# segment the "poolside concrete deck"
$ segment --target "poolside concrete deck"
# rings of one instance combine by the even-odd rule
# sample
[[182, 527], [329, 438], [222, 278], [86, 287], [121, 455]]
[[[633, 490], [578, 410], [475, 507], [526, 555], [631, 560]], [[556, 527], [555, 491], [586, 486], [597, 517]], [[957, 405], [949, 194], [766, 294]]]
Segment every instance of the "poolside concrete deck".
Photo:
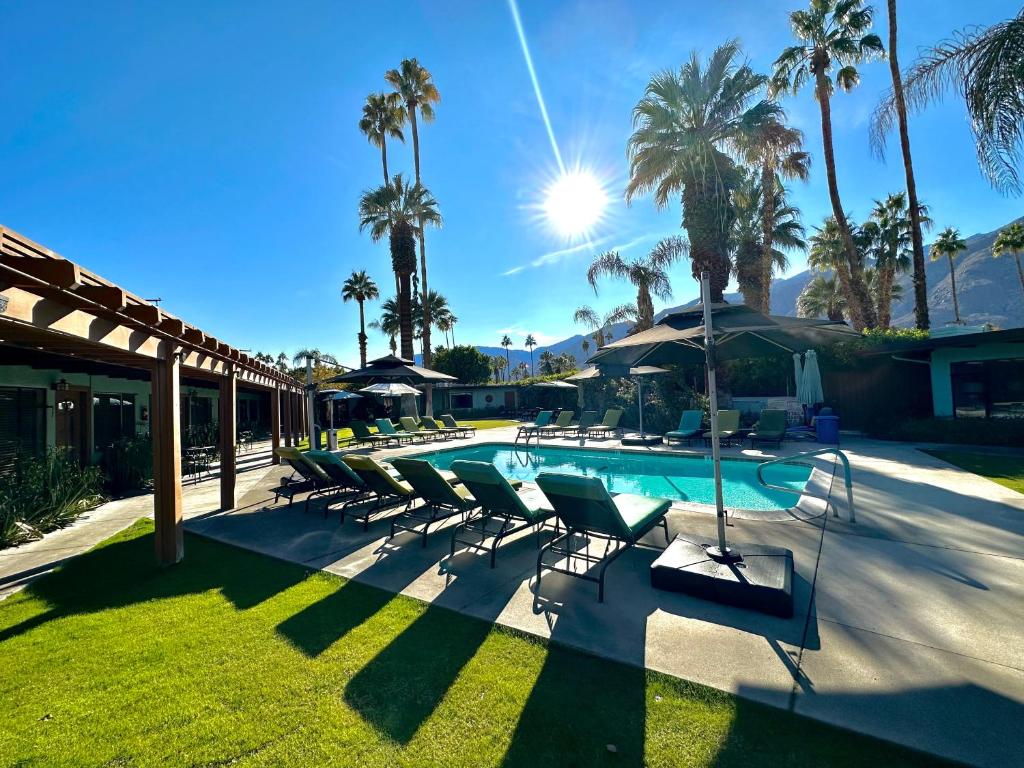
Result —
[[[305, 515], [301, 504], [272, 506], [267, 492], [284, 472], [279, 466], [240, 478], [238, 509], [216, 512], [216, 483], [202, 483], [186, 494], [187, 529], [216, 539], [369, 583], [622, 661], [710, 685], [835, 724], [976, 765], [1024, 764], [1024, 742], [1018, 733], [1024, 712], [1024, 497], [905, 445], [863, 440], [843, 440], [853, 471], [858, 522], [849, 523], [840, 483], [834, 485], [841, 517], [823, 517], [820, 502], [803, 502], [793, 515], [738, 515], [729, 529], [730, 541], [783, 545], [794, 551], [796, 616], [784, 620], [651, 589], [647, 570], [658, 550], [633, 549], [608, 568], [605, 604], [596, 602], [596, 585], [556, 574], [545, 575], [539, 592], [534, 583], [536, 549], [528, 533], [503, 545], [493, 571], [482, 554], [460, 553], [448, 558], [449, 538], [444, 529], [431, 536], [425, 549], [411, 533], [387, 541], [387, 517], [371, 524], [368, 533], [350, 521], [339, 527], [337, 513], [325, 518], [316, 502]], [[675, 507], [669, 515], [669, 531], [714, 535], [715, 517], [707, 511]], [[145, 496], [112, 512], [98, 540], [145, 512]], [[459, 444], [512, 440], [515, 430], [489, 430]], [[831, 460], [818, 460], [815, 484], [827, 488], [833, 470]], [[732, 448], [725, 455], [761, 456], [759, 452]], [[792, 444], [780, 456], [819, 446]], [[646, 540], [657, 546], [664, 542], [655, 531]], [[0, 553], [0, 585], [8, 566]], [[587, 442], [613, 448], [617, 440]]]

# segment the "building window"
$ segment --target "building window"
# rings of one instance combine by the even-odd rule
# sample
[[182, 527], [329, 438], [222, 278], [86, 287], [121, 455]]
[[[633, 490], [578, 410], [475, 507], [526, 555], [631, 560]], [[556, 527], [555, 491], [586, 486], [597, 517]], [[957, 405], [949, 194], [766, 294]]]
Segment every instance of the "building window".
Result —
[[135, 395], [119, 393], [96, 393], [93, 397], [93, 429], [95, 449], [101, 452], [122, 437], [133, 437], [135, 433]]
[[1024, 418], [1024, 359], [1006, 360], [972, 361], [951, 364], [951, 373], [954, 413], [957, 418]]
[[454, 409], [473, 409], [473, 397], [471, 393], [461, 392], [463, 393], [453, 393], [451, 396], [451, 407]]
[[46, 390], [39, 388], [14, 388], [2, 387], [0, 391], [0, 474], [10, 471], [18, 453], [36, 456], [42, 455], [45, 450], [45, 424]]

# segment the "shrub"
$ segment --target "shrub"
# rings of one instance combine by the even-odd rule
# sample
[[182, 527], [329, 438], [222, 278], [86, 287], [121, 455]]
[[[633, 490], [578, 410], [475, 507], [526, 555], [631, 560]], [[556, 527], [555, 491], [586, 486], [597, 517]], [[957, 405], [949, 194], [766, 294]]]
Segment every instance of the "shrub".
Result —
[[85, 512], [104, 501], [101, 492], [103, 475], [99, 467], [80, 467], [75, 457], [65, 449], [51, 449], [42, 458], [26, 455], [18, 456], [10, 473], [0, 478], [0, 548], [15, 545], [39, 537], [48, 532], [68, 525]]
[[925, 418], [886, 424], [872, 424], [868, 431], [871, 435], [882, 439], [912, 442], [920, 442], [987, 445], [992, 446], [1019, 446], [1024, 444], [1024, 419], [1001, 419], [959, 418], [953, 419]]
[[105, 450], [102, 457], [101, 466], [106, 477], [107, 491], [116, 496], [147, 488], [152, 478], [152, 444], [149, 435], [120, 438]]

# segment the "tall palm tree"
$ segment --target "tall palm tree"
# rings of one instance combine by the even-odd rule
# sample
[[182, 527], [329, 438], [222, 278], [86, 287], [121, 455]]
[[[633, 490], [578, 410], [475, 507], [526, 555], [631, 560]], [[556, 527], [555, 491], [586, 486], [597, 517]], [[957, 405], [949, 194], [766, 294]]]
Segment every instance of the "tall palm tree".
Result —
[[365, 270], [353, 271], [349, 278], [343, 284], [341, 294], [343, 302], [357, 301], [359, 311], [359, 329], [358, 340], [360, 352], [360, 367], [365, 369], [367, 361], [367, 336], [365, 332], [365, 324], [364, 303], [369, 300], [375, 300], [379, 298], [379, 288]]
[[948, 227], [939, 233], [929, 252], [932, 260], [936, 260], [943, 255], [949, 259], [952, 299], [953, 300], [955, 321], [959, 324], [961, 322], [956, 284], [954, 260], [958, 254], [967, 248], [966, 242], [962, 239], [958, 230], [952, 227]]
[[[881, 306], [883, 299], [880, 290], [880, 270], [873, 266], [865, 268], [864, 273], [865, 282], [870, 294], [877, 305]], [[898, 302], [903, 300], [903, 287], [899, 282], [895, 282], [885, 287], [888, 292], [888, 298], [890, 302]], [[910, 260], [908, 256], [907, 261], [907, 268], [909, 271]]]
[[[803, 249], [807, 246], [804, 239], [805, 231], [799, 217], [799, 210], [786, 201], [784, 188], [777, 188], [768, 200], [764, 193], [761, 180], [751, 172], [746, 172], [734, 193], [733, 202], [735, 217], [733, 239], [735, 272], [745, 304], [766, 313], [766, 298], [770, 293], [771, 278], [775, 269], [782, 271], [788, 268], [788, 259], [781, 249]], [[767, 257], [769, 261], [767, 275], [764, 268], [763, 224], [767, 220], [770, 224], [770, 238], [772, 245]], [[779, 181], [773, 173], [768, 180], [769, 185], [775, 187]]]
[[[910, 146], [905, 93], [898, 61], [898, 30], [896, 0], [887, 0], [888, 22], [888, 56], [892, 84], [891, 93], [893, 114], [898, 125], [904, 168], [911, 223], [911, 239], [915, 317], [916, 327], [921, 330], [929, 330], [930, 322], [927, 300], [927, 288], [922, 223], [918, 211], [920, 210]], [[891, 122], [883, 126], [877, 118], [878, 112], [876, 108], [876, 119], [872, 121], [871, 144], [880, 158], [884, 156], [885, 137], [891, 127]]]
[[740, 143], [745, 161], [760, 170], [761, 208], [761, 249], [760, 304], [754, 307], [765, 313], [770, 313], [771, 274], [776, 263], [774, 236], [776, 223], [773, 219], [773, 213], [780, 208], [776, 205], [775, 196], [786, 193], [782, 180], [797, 179], [804, 181], [808, 179], [811, 160], [810, 154], [802, 150], [803, 136], [801, 131], [787, 126], [778, 119], [769, 119], [742, 137]]
[[451, 335], [451, 342], [452, 346], [456, 346], [456, 343], [454, 333], [455, 326], [456, 326], [459, 319], [455, 314], [451, 314], [448, 321], [450, 327]]
[[387, 160], [387, 138], [390, 137], [404, 142], [404, 135], [402, 129], [406, 119], [405, 108], [399, 95], [395, 93], [388, 94], [381, 92], [367, 96], [359, 123], [359, 129], [366, 135], [369, 142], [381, 150], [381, 155], [385, 185], [390, 183]]
[[527, 335], [523, 345], [530, 350], [531, 361], [530, 366], [531, 376], [534, 372], [534, 348], [537, 343], [532, 333]]
[[373, 321], [367, 326], [378, 331], [389, 337], [389, 344], [392, 354], [397, 353], [397, 347], [396, 338], [400, 336], [401, 330], [401, 324], [399, 303], [397, 297], [391, 297], [381, 302], [381, 314], [378, 320]]
[[814, 270], [821, 272], [833, 272], [844, 298], [844, 304], [848, 312], [851, 300], [849, 264], [842, 235], [835, 217], [829, 216], [824, 221], [821, 227], [816, 227], [813, 235], [809, 238], [808, 265]]
[[687, 253], [687, 244], [684, 238], [677, 236], [662, 239], [648, 255], [627, 261], [615, 250], [596, 256], [587, 271], [588, 282], [597, 294], [599, 277], [605, 276], [628, 281], [637, 290], [637, 322], [634, 331], [641, 331], [653, 327], [654, 319], [653, 295], [665, 302], [673, 296], [667, 270]]
[[[874, 265], [877, 271], [875, 295], [879, 327], [889, 328], [891, 320], [891, 308], [896, 275], [910, 271], [912, 264], [912, 237], [913, 221], [908, 206], [906, 193], [900, 192], [888, 195], [884, 201], [876, 200], [869, 222], [864, 225], [863, 229], [870, 243], [871, 252], [875, 260]], [[926, 206], [919, 204], [916, 218], [919, 225], [930, 226], [931, 222]]]
[[830, 102], [833, 91], [833, 83], [829, 76], [834, 66], [840, 66], [835, 75], [835, 84], [845, 91], [851, 91], [859, 82], [860, 77], [855, 64], [885, 55], [880, 38], [868, 32], [872, 24], [873, 11], [870, 6], [864, 7], [861, 0], [812, 0], [807, 11], [795, 11], [790, 14], [791, 28], [800, 44], [786, 48], [775, 62], [771, 90], [774, 95], [785, 91], [798, 92], [807, 82], [812, 81], [821, 116], [823, 148], [831, 204], [846, 252], [849, 270], [849, 314], [854, 327], [859, 329], [876, 325], [876, 315], [866, 289], [850, 223], [846, 219], [838, 188], [833, 143]]
[[731, 270], [728, 249], [733, 214], [729, 199], [736, 177], [736, 164], [732, 156], [738, 152], [738, 138], [763, 122], [782, 113], [779, 106], [765, 99], [756, 100], [768, 80], [741, 61], [738, 43], [730, 41], [716, 49], [705, 64], [694, 51], [678, 72], [665, 71], [653, 76], [633, 113], [633, 131], [628, 144], [630, 178], [626, 190], [626, 201], [652, 191], [656, 206], [663, 209], [674, 195], [682, 193], [683, 226], [688, 236], [693, 277], [698, 280], [702, 271], [709, 271], [712, 301], [722, 301]]
[[510, 367], [509, 354], [509, 349], [513, 342], [509, 336], [505, 334], [502, 339], [500, 345], [505, 348], [505, 353], [506, 367]]
[[1024, 224], [1018, 222], [1011, 225], [999, 232], [992, 249], [993, 256], [998, 257], [1004, 254], [1010, 254], [1014, 255], [1017, 269], [1022, 288], [1024, 291], [1024, 271], [1021, 264], [1021, 254], [1024, 250]]
[[846, 310], [846, 300], [836, 277], [828, 277], [823, 274], [817, 274], [807, 283], [799, 295], [797, 301], [797, 317], [814, 318], [824, 316], [835, 322], [843, 321]]
[[[980, 167], [993, 185], [1004, 194], [1020, 194], [1024, 187], [1020, 170], [1024, 165], [1024, 7], [1014, 17], [989, 27], [964, 30], [922, 54], [903, 75], [904, 110], [915, 112], [941, 99], [949, 88], [963, 95], [974, 134]], [[899, 114], [898, 94], [895, 89], [885, 94], [874, 113], [872, 134], [878, 144], [888, 132]]]
[[638, 322], [638, 312], [636, 306], [631, 304], [625, 304], [615, 308], [603, 316], [599, 316], [595, 310], [588, 306], [580, 306], [573, 315], [574, 322], [584, 325], [591, 331], [597, 350], [611, 340], [611, 324], [626, 321]]
[[415, 242], [421, 221], [440, 220], [435, 201], [428, 191], [419, 184], [411, 185], [400, 174], [396, 174], [390, 184], [364, 192], [359, 203], [360, 230], [369, 229], [373, 241], [378, 241], [389, 234], [392, 266], [397, 278], [401, 328], [400, 336], [402, 357], [413, 359], [413, 334], [411, 278], [416, 262]]

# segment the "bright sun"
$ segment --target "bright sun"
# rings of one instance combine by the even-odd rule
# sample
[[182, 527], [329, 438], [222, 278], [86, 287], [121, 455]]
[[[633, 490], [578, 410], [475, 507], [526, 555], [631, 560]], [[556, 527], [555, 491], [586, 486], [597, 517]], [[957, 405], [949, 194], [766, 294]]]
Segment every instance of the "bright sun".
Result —
[[600, 182], [589, 172], [576, 170], [564, 173], [546, 189], [543, 206], [546, 217], [553, 228], [564, 236], [569, 238], [584, 236], [601, 220], [608, 203], [608, 196]]

